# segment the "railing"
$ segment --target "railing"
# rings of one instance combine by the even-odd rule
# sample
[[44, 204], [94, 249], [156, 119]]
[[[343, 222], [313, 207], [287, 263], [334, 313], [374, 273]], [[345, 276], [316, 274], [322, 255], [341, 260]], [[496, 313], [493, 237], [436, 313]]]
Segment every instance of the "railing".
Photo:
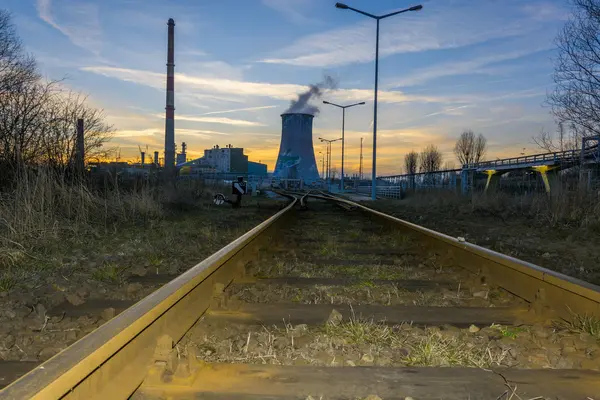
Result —
[[[397, 199], [401, 199], [403, 190], [401, 186], [377, 186], [376, 191], [377, 193], [377, 197], [386, 198]], [[366, 186], [358, 186], [356, 192], [361, 194], [370, 195], [371, 193], [371, 184]]]
[[490, 161], [485, 161], [476, 163], [464, 164], [462, 169], [476, 169], [486, 167], [492, 167], [509, 166], [523, 164], [530, 164], [552, 162], [556, 163], [568, 161], [571, 162], [578, 162], [581, 155], [581, 150], [567, 150], [565, 151], [539, 154], [508, 158]]

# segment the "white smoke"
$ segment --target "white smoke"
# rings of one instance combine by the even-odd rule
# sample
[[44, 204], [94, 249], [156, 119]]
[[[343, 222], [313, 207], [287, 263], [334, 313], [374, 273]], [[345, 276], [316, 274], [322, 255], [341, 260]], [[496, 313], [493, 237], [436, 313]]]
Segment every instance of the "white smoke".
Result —
[[309, 90], [298, 95], [297, 99], [292, 101], [289, 108], [283, 113], [301, 113], [315, 115], [319, 113], [319, 109], [316, 105], [308, 104], [312, 98], [321, 98], [326, 91], [337, 89], [337, 81], [332, 77], [328, 75], [325, 75], [323, 81], [309, 86]]

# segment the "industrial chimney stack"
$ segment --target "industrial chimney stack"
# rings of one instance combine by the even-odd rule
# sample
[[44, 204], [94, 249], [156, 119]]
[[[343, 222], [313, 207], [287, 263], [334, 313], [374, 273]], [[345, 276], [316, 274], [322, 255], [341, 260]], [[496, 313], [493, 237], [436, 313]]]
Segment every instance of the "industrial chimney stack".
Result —
[[166, 107], [165, 138], [165, 148], [164, 165], [166, 174], [170, 176], [173, 172], [175, 160], [175, 148], [174, 125], [174, 56], [174, 31], [175, 23], [172, 18], [168, 20], [168, 45], [167, 68], [167, 84]]

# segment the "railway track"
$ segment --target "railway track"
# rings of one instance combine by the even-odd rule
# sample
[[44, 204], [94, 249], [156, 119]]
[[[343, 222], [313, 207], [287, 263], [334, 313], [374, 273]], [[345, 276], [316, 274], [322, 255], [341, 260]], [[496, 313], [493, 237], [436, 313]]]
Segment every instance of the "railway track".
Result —
[[399, 220], [348, 201], [321, 194], [295, 195], [285, 209], [178, 277], [145, 277], [165, 285], [0, 392], [0, 398], [149, 399], [320, 399], [466, 399], [600, 399], [600, 348], [596, 338], [560, 321], [600, 315], [600, 288]]

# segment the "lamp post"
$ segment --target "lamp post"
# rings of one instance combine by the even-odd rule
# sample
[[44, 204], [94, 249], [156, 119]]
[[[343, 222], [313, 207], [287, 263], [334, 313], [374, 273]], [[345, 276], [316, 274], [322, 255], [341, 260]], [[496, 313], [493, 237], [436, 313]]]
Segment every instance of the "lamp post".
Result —
[[326, 142], [327, 144], [327, 175], [328, 187], [329, 187], [331, 179], [331, 174], [330, 176], [331, 168], [331, 143], [341, 140], [342, 140], [342, 138], [334, 139], [335, 140], [330, 140], [319, 137], [320, 142]]
[[327, 101], [323, 101], [323, 103], [337, 107], [342, 109], [343, 113], [342, 126], [342, 148], [341, 171], [341, 180], [340, 189], [343, 194], [345, 188], [344, 183], [344, 165], [345, 143], [344, 139], [345, 123], [345, 112], [346, 108], [348, 108], [359, 105], [364, 105], [366, 102], [361, 102], [344, 106], [333, 103]]
[[322, 158], [321, 157], [322, 164], [322, 168], [321, 170], [323, 174], [323, 179], [325, 179], [325, 166], [324, 168], [325, 154], [324, 156], [323, 152], [319, 151], [318, 154], [320, 154]]
[[372, 171], [372, 200], [376, 200], [376, 144], [377, 122], [377, 105], [378, 83], [378, 66], [379, 44], [379, 23], [382, 19], [409, 11], [416, 11], [421, 10], [423, 6], [419, 5], [380, 16], [377, 16], [351, 7], [342, 3], [336, 3], [334, 7], [341, 9], [348, 9], [376, 20], [376, 41], [375, 64], [375, 77], [374, 100], [373, 134], [373, 148]]

